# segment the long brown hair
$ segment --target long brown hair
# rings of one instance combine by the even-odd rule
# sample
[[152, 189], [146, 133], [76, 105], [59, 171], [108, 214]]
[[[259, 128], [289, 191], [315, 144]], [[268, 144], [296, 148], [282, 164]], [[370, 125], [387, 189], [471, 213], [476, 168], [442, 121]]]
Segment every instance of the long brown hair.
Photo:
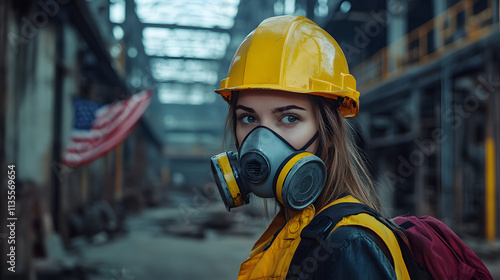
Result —
[[[320, 158], [323, 160], [327, 168], [327, 181], [324, 189], [314, 204], [316, 209], [321, 209], [344, 193], [348, 193], [352, 195], [363, 203], [379, 211], [380, 211], [380, 203], [366, 165], [357, 147], [353, 138], [353, 126], [343, 118], [338, 108], [339, 101], [318, 96], [309, 95], [313, 106], [315, 116], [318, 122], [319, 144]], [[238, 93], [233, 91], [226, 120], [225, 133], [228, 129], [232, 132], [233, 140], [236, 141], [236, 115], [235, 110], [238, 97]], [[237, 147], [239, 143], [235, 143]]]
[[319, 156], [324, 162], [327, 168], [328, 175], [326, 185], [323, 191], [314, 204], [316, 209], [320, 209], [337, 198], [344, 193], [349, 193], [365, 204], [379, 211], [380, 209], [380, 203], [366, 165], [354, 140], [353, 135], [354, 128], [351, 123], [345, 120], [338, 109], [338, 101], [317, 96], [310, 96], [318, 123], [319, 143], [321, 152]]

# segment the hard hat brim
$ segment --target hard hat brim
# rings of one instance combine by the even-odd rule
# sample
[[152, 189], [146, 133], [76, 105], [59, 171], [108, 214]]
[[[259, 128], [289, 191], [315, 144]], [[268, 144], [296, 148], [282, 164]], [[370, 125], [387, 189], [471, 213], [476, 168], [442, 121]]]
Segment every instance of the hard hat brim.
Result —
[[266, 84], [260, 84], [256, 85], [244, 85], [235, 87], [215, 89], [214, 91], [222, 96], [226, 102], [230, 103], [232, 94], [235, 91], [261, 90], [266, 91], [275, 91], [295, 93], [319, 96], [324, 97], [329, 99], [333, 99], [338, 100], [340, 96], [343, 102], [339, 108], [344, 118], [348, 118], [356, 116], [359, 111], [358, 101], [359, 93], [358, 91], [352, 92], [344, 90], [336, 91], [319, 91], [304, 89], [305, 90], [300, 90], [296, 88], [281, 86], [278, 87], [274, 84], [264, 85]]

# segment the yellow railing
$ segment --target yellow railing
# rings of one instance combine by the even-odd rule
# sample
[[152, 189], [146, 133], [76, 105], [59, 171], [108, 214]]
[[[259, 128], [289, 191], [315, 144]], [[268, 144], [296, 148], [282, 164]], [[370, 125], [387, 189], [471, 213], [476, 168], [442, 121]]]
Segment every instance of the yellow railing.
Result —
[[[358, 83], [359, 91], [363, 93], [375, 85], [387, 79], [396, 77], [400, 75], [411, 66], [424, 64], [434, 60], [446, 52], [463, 47], [468, 44], [475, 42], [490, 34], [493, 26], [492, 1], [499, 1], [497, 0], [462, 0], [449, 8], [435, 17], [379, 51], [369, 58], [354, 68], [352, 72]], [[390, 49], [399, 48], [404, 50], [394, 54], [390, 54]]]

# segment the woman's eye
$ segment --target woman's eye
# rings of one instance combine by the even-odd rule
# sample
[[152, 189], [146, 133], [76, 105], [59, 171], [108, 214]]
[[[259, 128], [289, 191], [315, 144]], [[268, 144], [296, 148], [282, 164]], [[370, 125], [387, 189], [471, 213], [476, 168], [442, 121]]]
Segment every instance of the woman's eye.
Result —
[[252, 116], [244, 116], [240, 117], [240, 120], [244, 123], [255, 123], [256, 121], [256, 119]]
[[282, 122], [287, 123], [285, 124], [290, 124], [296, 122], [299, 118], [297, 116], [293, 115], [287, 115], [282, 118]]

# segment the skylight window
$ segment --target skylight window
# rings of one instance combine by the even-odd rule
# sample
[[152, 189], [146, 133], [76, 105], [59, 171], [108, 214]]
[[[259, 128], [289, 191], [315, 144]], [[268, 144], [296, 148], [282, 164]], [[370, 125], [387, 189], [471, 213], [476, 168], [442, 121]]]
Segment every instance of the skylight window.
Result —
[[195, 58], [220, 59], [224, 57], [227, 46], [230, 41], [230, 35], [227, 33], [214, 32], [206, 30], [180, 29], [159, 28], [153, 27], [148, 27], [143, 30], [143, 40], [146, 54], [150, 56], [163, 56], [174, 57]]
[[199, 27], [212, 28], [216, 27], [226, 29], [232, 28], [236, 14], [238, 10], [239, 0], [177, 0], [173, 1], [157, 0], [136, 0], [137, 7], [136, 12], [141, 21], [145, 23], [155, 23]]
[[[161, 103], [180, 104], [201, 104], [215, 102], [215, 95], [212, 90], [217, 86], [220, 60], [224, 58], [230, 41], [230, 30], [234, 24], [234, 19], [237, 15], [240, 0], [135, 0], [135, 11], [139, 19], [143, 23], [142, 38], [145, 53], [149, 58], [152, 75], [158, 83], [158, 95]], [[110, 18], [114, 17], [116, 21], [120, 20], [121, 9], [125, 10], [123, 5], [115, 8], [114, 12], [110, 12]], [[123, 2], [126, 0], [109, 0], [113, 3]]]
[[150, 61], [153, 77], [159, 81], [175, 81], [183, 83], [203, 83], [212, 85], [216, 83], [218, 78], [218, 71], [219, 63], [212, 61], [206, 61], [183, 59], [151, 59]]
[[213, 91], [213, 87], [209, 85], [195, 84], [186, 84], [166, 83], [158, 85], [158, 96], [161, 103], [178, 104], [183, 104], [200, 105], [206, 103], [213, 103], [216, 99], [216, 95]]
[[109, 11], [109, 17], [111, 22], [116, 23], [123, 23], [125, 19], [125, 1], [123, 0], [111, 0]]

